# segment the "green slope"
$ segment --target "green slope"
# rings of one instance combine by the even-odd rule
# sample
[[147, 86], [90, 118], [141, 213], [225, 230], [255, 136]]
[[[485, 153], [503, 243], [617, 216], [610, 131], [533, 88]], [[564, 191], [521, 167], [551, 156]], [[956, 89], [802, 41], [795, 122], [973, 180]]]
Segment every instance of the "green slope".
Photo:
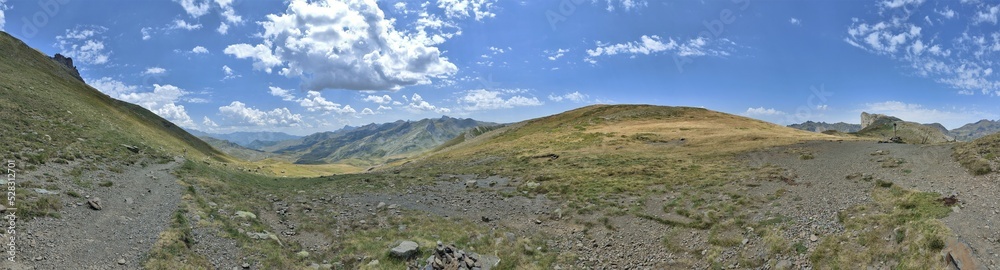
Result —
[[126, 149], [122, 144], [135, 146], [148, 155], [165, 159], [171, 156], [186, 153], [190, 158], [228, 160], [226, 156], [172, 123], [139, 106], [116, 100], [96, 90], [77, 79], [65, 67], [6, 33], [0, 32], [0, 136], [5, 140], [0, 146], [0, 158], [26, 161], [31, 165], [38, 165], [53, 161], [60, 162], [82, 158], [95, 161], [118, 160], [135, 160], [139, 156]]

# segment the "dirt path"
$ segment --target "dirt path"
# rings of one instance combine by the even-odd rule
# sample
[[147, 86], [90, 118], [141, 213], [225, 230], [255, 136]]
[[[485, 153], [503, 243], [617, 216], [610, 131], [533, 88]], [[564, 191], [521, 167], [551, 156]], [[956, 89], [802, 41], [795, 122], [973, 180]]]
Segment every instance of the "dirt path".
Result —
[[99, 211], [88, 208], [85, 197], [75, 198], [62, 194], [41, 196], [59, 196], [64, 206], [60, 212], [61, 218], [42, 218], [21, 222], [19, 231], [17, 265], [4, 267], [15, 269], [138, 269], [161, 232], [169, 226], [169, 219], [176, 210], [181, 198], [182, 191], [171, 171], [183, 161], [177, 160], [164, 164], [152, 164], [144, 168], [138, 165], [126, 167], [122, 173], [104, 172], [109, 176], [105, 179], [98, 179], [100, 172], [85, 173], [82, 177], [92, 177], [94, 183], [114, 182], [109, 188], [94, 184], [92, 188], [79, 192], [81, 196], [100, 197], [104, 209]]

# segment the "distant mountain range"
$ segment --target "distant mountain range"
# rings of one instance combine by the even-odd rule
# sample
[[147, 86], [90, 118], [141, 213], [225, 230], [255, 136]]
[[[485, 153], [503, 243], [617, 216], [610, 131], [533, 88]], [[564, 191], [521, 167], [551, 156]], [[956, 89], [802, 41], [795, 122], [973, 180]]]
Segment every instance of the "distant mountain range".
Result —
[[302, 137], [279, 132], [237, 132], [225, 134], [221, 134], [209, 133], [196, 130], [189, 130], [190, 134], [200, 137], [210, 137], [216, 139], [228, 141], [247, 148], [258, 149], [255, 145], [270, 144], [276, 143], [282, 141], [298, 139]]
[[[906, 122], [909, 128], [925, 130], [923, 136], [933, 133], [939, 133], [944, 136], [930, 135], [930, 137], [939, 137], [943, 139], [950, 136], [951, 140], [966, 141], [971, 141], [992, 134], [1000, 132], [1000, 120], [988, 120], [984, 119], [974, 123], [967, 124], [955, 129], [949, 130], [939, 123], [921, 124]], [[832, 124], [823, 122], [817, 122], [809, 121], [799, 124], [788, 125], [788, 127], [815, 132], [823, 132], [833, 130], [845, 133], [854, 133], [861, 132], [863, 128], [879, 122], [883, 124], [894, 122], [901, 123], [906, 121], [895, 117], [877, 114], [863, 114], [862, 119], [863, 123], [867, 123], [867, 125], [853, 124], [840, 122]], [[886, 126], [885, 131], [891, 131], [891, 127]]]
[[951, 130], [950, 134], [960, 141], [970, 141], [992, 134], [1000, 132], [1000, 120], [988, 120], [984, 119], [977, 122], [964, 125], [961, 127]]
[[857, 124], [851, 124], [842, 122], [834, 123], [816, 122], [808, 121], [800, 124], [796, 124], [788, 125], [788, 127], [809, 131], [816, 132], [823, 132], [833, 130], [841, 132], [846, 133], [856, 132], [861, 130], [861, 125]]
[[284, 141], [261, 148], [262, 150], [293, 158], [295, 163], [308, 164], [341, 162], [359, 165], [374, 165], [415, 155], [433, 149], [473, 128], [484, 126], [491, 126], [497, 124], [469, 119], [452, 118], [447, 116], [435, 119], [425, 119], [417, 121], [399, 121], [381, 124], [371, 124], [359, 127], [353, 127], [331, 132], [318, 133], [297, 139]]

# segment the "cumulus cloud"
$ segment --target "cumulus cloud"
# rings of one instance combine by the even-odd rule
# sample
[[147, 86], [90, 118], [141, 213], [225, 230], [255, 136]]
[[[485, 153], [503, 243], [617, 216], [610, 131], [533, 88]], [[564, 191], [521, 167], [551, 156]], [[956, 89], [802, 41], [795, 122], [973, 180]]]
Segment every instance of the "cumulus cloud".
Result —
[[800, 25], [801, 23], [802, 22], [798, 19], [793, 17], [789, 19], [789, 23], [791, 23], [793, 25]]
[[482, 89], [466, 91], [464, 95], [458, 98], [458, 102], [464, 110], [471, 111], [483, 110], [506, 109], [517, 107], [532, 106], [539, 106], [544, 104], [535, 97], [528, 97], [520, 95], [513, 95], [513, 93], [517, 93], [521, 91], [493, 91]]
[[976, 24], [988, 22], [992, 24], [996, 25], [998, 21], [998, 16], [1000, 16], [1000, 5], [996, 5], [992, 6], [987, 6], [984, 10], [978, 11], [975, 15], [973, 22]]
[[392, 98], [388, 95], [379, 96], [375, 95], [368, 95], [367, 97], [362, 100], [364, 101], [371, 102], [379, 104], [388, 104], [392, 102]]
[[409, 104], [407, 104], [405, 108], [411, 112], [434, 112], [443, 114], [446, 113], [450, 113], [451, 109], [436, 106], [431, 104], [427, 101], [422, 98], [419, 94], [415, 93], [411, 97], [407, 99], [404, 95], [403, 98], [408, 100]]
[[9, 7], [5, 5], [5, 1], [7, 0], [0, 0], [0, 30], [2, 30], [4, 29], [5, 21], [5, 16], [4, 11], [8, 9]]
[[349, 105], [344, 106], [338, 103], [331, 102], [323, 97], [320, 92], [314, 91], [308, 91], [306, 97], [299, 100], [298, 101], [301, 106], [311, 112], [321, 112], [324, 114], [334, 113], [341, 114], [353, 114], [358, 112]]
[[462, 19], [472, 17], [476, 19], [474, 20], [480, 21], [486, 18], [493, 18], [496, 14], [491, 11], [494, 7], [496, 0], [437, 0], [438, 7], [444, 10], [447, 17], [451, 18]]
[[204, 47], [200, 46], [199, 46], [195, 46], [191, 51], [192, 53], [199, 54], [206, 54], [210, 52]]
[[547, 59], [554, 61], [564, 56], [564, 54], [570, 52], [570, 49], [558, 49], [554, 51], [545, 50], [544, 52], [547, 56], [548, 54]]
[[141, 73], [144, 75], [157, 75], [164, 74], [168, 71], [166, 69], [159, 67], [149, 67], [151, 68], [147, 68], [144, 72]]
[[219, 107], [218, 111], [222, 122], [234, 126], [256, 126], [279, 127], [294, 127], [303, 126], [304, 122], [300, 114], [294, 114], [286, 108], [279, 108], [269, 111], [264, 111], [248, 106], [244, 103], [238, 101], [234, 101], [230, 104], [225, 106]]
[[76, 63], [99, 65], [107, 63], [112, 52], [105, 47], [104, 39], [107, 39], [103, 35], [107, 28], [98, 26], [78, 26], [72, 29], [67, 29], [64, 35], [56, 36], [56, 45], [64, 56], [73, 58]]
[[207, 127], [212, 128], [219, 127], [219, 125], [215, 122], [206, 116], [203, 117], [202, 125], [203, 127]]
[[188, 30], [188, 31], [200, 29], [203, 26], [200, 24], [190, 24], [187, 22], [183, 20], [179, 19], [175, 19], [172, 23], [167, 26], [167, 29], [179, 29]]
[[773, 108], [769, 108], [759, 107], [757, 108], [748, 108], [744, 115], [751, 116], [772, 116], [785, 115], [786, 113], [782, 111], [777, 110]]
[[271, 86], [270, 88], [269, 86], [269, 93], [273, 96], [280, 97], [285, 101], [292, 101], [296, 99], [294, 95], [292, 94], [290, 90], [283, 89], [279, 87], [275, 87]]
[[372, 109], [368, 108], [364, 108], [360, 114], [361, 115], [372, 115], [376, 114]]
[[224, 65], [222, 68], [223, 74], [224, 72], [224, 76], [223, 80], [226, 80], [241, 77], [241, 75], [235, 74], [235, 73], [228, 65]]
[[575, 91], [575, 92], [562, 95], [558, 95], [550, 94], [548, 97], [549, 100], [556, 102], [560, 102], [564, 100], [571, 101], [577, 103], [586, 102], [589, 96], [585, 94], [581, 94], [579, 91]]
[[598, 41], [595, 48], [587, 50], [587, 56], [584, 60], [592, 64], [596, 63], [596, 57], [607, 56], [612, 56], [621, 54], [634, 56], [641, 55], [648, 55], [669, 52], [681, 57], [692, 56], [728, 56], [729, 52], [724, 47], [734, 45], [733, 42], [727, 39], [720, 39], [712, 41], [704, 37], [700, 37], [688, 40], [684, 42], [678, 42], [671, 37], [665, 41], [660, 37], [656, 35], [648, 36], [643, 34], [639, 41], [611, 44]]
[[209, 0], [198, 1], [200, 0], [176, 0], [174, 1], [181, 5], [185, 12], [193, 18], [197, 18], [204, 15], [208, 13], [211, 6]]
[[124, 84], [123, 82], [113, 79], [109, 77], [104, 77], [94, 80], [86, 80], [89, 85], [105, 94], [114, 98], [118, 98], [122, 94], [131, 93], [136, 91], [138, 87], [137, 86]]
[[165, 85], [153, 84], [154, 88], [152, 92], [132, 92], [119, 94], [118, 98], [124, 101], [136, 104], [146, 108], [160, 116], [182, 127], [194, 127], [195, 123], [187, 113], [184, 106], [175, 104], [182, 99], [180, 98], [190, 93], [182, 89], [172, 85]]
[[265, 29], [260, 35], [264, 40], [259, 44], [234, 44], [227, 47], [224, 52], [237, 58], [254, 60], [254, 69], [270, 72], [277, 67], [279, 75], [303, 78], [303, 88], [310, 90], [335, 89], [366, 90], [397, 90], [406, 86], [430, 83], [432, 79], [457, 73], [457, 67], [446, 58], [437, 47], [430, 45], [435, 41], [417, 33], [397, 30], [394, 25], [395, 21], [386, 18], [383, 12], [374, 1], [355, 0], [337, 1], [317, 1], [291, 0], [285, 14], [269, 14], [266, 20], [258, 23]]

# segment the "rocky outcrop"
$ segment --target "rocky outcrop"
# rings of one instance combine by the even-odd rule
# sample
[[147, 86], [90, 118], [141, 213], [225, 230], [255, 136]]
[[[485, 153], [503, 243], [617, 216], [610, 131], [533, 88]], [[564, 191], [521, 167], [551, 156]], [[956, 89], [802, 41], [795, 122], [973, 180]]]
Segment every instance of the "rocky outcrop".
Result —
[[861, 129], [863, 129], [874, 123], [878, 119], [883, 117], [887, 117], [887, 115], [879, 114], [870, 114], [866, 112], [862, 112], [861, 117]]
[[67, 69], [68, 72], [75, 78], [83, 82], [84, 82], [78, 70], [73, 63], [72, 58], [63, 56], [63, 55], [56, 53], [51, 59], [58, 63]]

